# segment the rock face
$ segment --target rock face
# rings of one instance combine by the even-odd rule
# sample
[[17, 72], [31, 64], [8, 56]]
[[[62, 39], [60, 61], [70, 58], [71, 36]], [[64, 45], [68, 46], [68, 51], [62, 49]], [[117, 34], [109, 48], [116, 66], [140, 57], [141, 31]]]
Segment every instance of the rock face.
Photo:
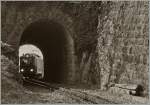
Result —
[[102, 8], [102, 13], [104, 13], [109, 7], [111, 11], [110, 11], [104, 15], [100, 15], [99, 18], [98, 33], [99, 35], [97, 47], [98, 54], [98, 58], [101, 74], [101, 88], [104, 88], [109, 82], [122, 83], [137, 84], [141, 84], [145, 86], [148, 90], [148, 21], [149, 23], [148, 16], [148, 2], [113, 2], [105, 5], [107, 6]]
[[92, 86], [96, 86], [102, 89], [106, 89], [110, 82], [120, 83], [143, 84], [147, 90], [148, 88], [148, 42], [149, 44], [148, 35], [148, 2], [144, 1], [120, 2], [104, 2], [101, 1], [97, 2], [78, 2], [80, 3], [72, 2], [2, 2], [2, 41], [6, 42], [10, 44], [15, 48], [17, 52], [23, 32], [30, 24], [43, 19], [47, 19], [52, 20], [58, 23], [63, 26], [67, 33], [68, 42], [67, 45], [70, 48], [66, 50], [70, 56], [68, 58], [68, 63], [71, 62], [70, 64], [73, 69], [67, 71], [69, 80], [72, 83], [78, 83], [87, 84]]

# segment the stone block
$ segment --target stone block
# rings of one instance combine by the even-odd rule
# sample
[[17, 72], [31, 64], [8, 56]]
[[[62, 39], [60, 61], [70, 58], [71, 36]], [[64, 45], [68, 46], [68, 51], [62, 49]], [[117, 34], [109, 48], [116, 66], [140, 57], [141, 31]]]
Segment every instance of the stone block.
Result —
[[132, 46], [130, 47], [128, 47], [128, 54], [133, 54], [133, 50]]
[[128, 48], [127, 47], [123, 47], [122, 49], [122, 53], [127, 54], [128, 50]]
[[128, 55], [128, 61], [129, 63], [133, 63], [134, 57], [133, 55]]
[[147, 62], [148, 60], [148, 55], [144, 54], [143, 55], [143, 64], [145, 65], [149, 63]]
[[139, 64], [140, 62], [140, 55], [135, 55], [134, 58], [134, 63]]
[[144, 39], [142, 38], [139, 38], [135, 39], [135, 45], [144, 45]]
[[126, 41], [125, 39], [124, 43], [126, 46], [130, 46], [134, 44], [134, 39], [136, 38], [131, 38], [133, 37], [129, 38], [126, 38]]
[[145, 46], [149, 46], [149, 39], [145, 39], [144, 42]]

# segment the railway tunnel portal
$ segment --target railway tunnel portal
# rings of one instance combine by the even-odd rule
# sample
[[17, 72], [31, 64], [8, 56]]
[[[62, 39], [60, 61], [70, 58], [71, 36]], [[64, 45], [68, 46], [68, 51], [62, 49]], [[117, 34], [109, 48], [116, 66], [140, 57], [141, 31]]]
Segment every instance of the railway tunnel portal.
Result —
[[[88, 73], [88, 70], [82, 68], [86, 65], [86, 61], [82, 62], [83, 56], [84, 51], [87, 56], [90, 51], [96, 48], [92, 46], [96, 46], [96, 39], [93, 40], [93, 35], [96, 36], [97, 34], [97, 22], [98, 24], [97, 18], [98, 14], [97, 13], [97, 2], [80, 2], [76, 3], [72, 2], [36, 2], [2, 2], [2, 40], [7, 43], [11, 45], [14, 49], [15, 57], [15, 61], [17, 58], [18, 50], [21, 45], [27, 44], [31, 44], [36, 46], [43, 52], [44, 60], [44, 65], [46, 74], [45, 76], [46, 80], [54, 80], [58, 78], [52, 78], [52, 76], [57, 77], [62, 77], [57, 81], [69, 84], [86, 83], [89, 81], [90, 84], [91, 79], [88, 80], [88, 78], [91, 78], [91, 74]], [[50, 72], [50, 63], [47, 63], [52, 61], [53, 56], [57, 56], [57, 59], [60, 59], [58, 64], [61, 65], [60, 69], [57, 67], [53, 69], [57, 68], [62, 72], [58, 72], [55, 74], [60, 74], [60, 76], [56, 75], [52, 72]], [[51, 32], [57, 30], [53, 34]], [[57, 49], [57, 47], [63, 49]], [[53, 64], [53, 66], [55, 65], [57, 64]], [[40, 30], [38, 29], [43, 28]]]
[[73, 41], [69, 39], [72, 37], [68, 35], [67, 31], [62, 25], [57, 22], [53, 21], [54, 20], [42, 19], [44, 20], [39, 20], [28, 25], [23, 32], [21, 36], [19, 46], [26, 44], [31, 44], [36, 46], [42, 51], [44, 58], [44, 80], [48, 82], [57, 83], [65, 83], [69, 81], [69, 72], [73, 69], [74, 69], [72, 62], [73, 62]]

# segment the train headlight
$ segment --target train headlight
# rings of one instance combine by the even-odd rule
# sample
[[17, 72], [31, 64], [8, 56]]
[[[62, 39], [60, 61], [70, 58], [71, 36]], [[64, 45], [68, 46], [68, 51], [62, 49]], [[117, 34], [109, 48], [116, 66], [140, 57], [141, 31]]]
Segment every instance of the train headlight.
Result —
[[22, 72], [25, 70], [23, 69], [19, 70]]
[[32, 72], [35, 70], [31, 69], [29, 70]]

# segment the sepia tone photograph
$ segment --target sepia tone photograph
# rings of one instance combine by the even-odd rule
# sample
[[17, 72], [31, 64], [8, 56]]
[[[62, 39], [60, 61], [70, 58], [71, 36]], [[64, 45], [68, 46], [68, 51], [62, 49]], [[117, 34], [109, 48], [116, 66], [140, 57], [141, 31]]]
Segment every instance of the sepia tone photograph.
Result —
[[1, 1], [1, 104], [78, 104], [149, 104], [149, 1], [122, 1], [114, 0], [112, 1]]

